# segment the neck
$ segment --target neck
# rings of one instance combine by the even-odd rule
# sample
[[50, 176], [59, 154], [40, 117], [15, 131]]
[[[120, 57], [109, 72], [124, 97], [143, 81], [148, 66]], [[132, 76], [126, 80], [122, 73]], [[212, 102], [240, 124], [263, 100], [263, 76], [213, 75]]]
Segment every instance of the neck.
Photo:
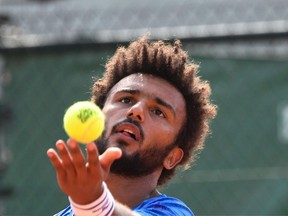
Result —
[[131, 208], [134, 208], [145, 200], [160, 195], [160, 194], [157, 190], [157, 182], [160, 174], [156, 172], [146, 176], [134, 178], [129, 178], [114, 174], [110, 174], [106, 181], [106, 184], [116, 200], [126, 205]]

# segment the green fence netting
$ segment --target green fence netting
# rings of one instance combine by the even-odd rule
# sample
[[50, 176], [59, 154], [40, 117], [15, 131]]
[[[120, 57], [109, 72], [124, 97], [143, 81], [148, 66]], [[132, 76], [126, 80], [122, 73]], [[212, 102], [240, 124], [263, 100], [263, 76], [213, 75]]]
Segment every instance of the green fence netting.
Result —
[[[193, 210], [196, 215], [288, 215], [288, 143], [286, 130], [288, 123], [287, 117], [288, 97], [288, 62], [284, 61], [206, 58], [194, 57], [197, 62], [201, 62], [200, 74], [204, 79], [208, 79], [212, 85], [213, 99], [219, 107], [219, 113], [212, 125], [213, 132], [207, 141], [205, 150], [201, 153], [199, 158], [191, 169], [178, 175], [169, 186], [163, 189], [167, 193], [183, 199]], [[54, 172], [50, 163], [46, 156], [46, 150], [54, 146], [55, 140], [67, 138], [62, 126], [62, 120], [65, 109], [75, 101], [89, 99], [92, 82], [92, 78], [101, 76], [108, 56], [113, 54], [115, 47], [104, 47], [97, 49], [66, 50], [39, 50], [20, 52], [10, 52], [2, 56], [5, 61], [5, 70], [10, 76], [10, 83], [4, 87], [4, 94], [1, 100], [12, 108], [12, 121], [5, 128], [5, 145], [12, 155], [8, 168], [1, 176], [0, 182], [1, 190], [9, 188], [11, 193], [3, 193], [0, 199], [0, 215], [51, 215], [59, 211], [68, 205], [68, 201], [58, 188]]]

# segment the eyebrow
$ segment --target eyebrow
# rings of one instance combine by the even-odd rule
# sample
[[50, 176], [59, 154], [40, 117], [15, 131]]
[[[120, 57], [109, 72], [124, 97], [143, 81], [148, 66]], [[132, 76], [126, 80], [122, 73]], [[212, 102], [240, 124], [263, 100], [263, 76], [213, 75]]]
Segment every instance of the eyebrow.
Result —
[[[148, 96], [149, 97], [150, 97], [157, 103], [165, 107], [170, 110], [171, 110], [171, 111], [175, 117], [176, 113], [176, 112], [172, 105], [171, 105], [162, 99], [151, 94], [147, 94]], [[128, 93], [133, 95], [137, 95], [141, 94], [141, 91], [137, 89], [123, 89], [115, 93]]]

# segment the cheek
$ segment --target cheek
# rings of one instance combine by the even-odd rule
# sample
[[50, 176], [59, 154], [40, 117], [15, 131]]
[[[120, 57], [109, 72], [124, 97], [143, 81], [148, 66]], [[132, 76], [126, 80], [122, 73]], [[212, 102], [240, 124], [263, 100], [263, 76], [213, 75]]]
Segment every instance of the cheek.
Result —
[[117, 106], [113, 105], [109, 104], [111, 105], [104, 106], [103, 110], [102, 110], [105, 116], [106, 116], [106, 120], [110, 120], [109, 121], [114, 118], [117, 118], [117, 116], [123, 115], [123, 114], [119, 108]]
[[175, 127], [164, 125], [159, 125], [157, 126], [151, 127], [146, 127], [147, 129], [145, 134], [146, 136], [146, 140], [150, 142], [158, 145], [162, 145], [169, 144], [174, 141], [177, 134], [175, 130]]
[[114, 107], [109, 106], [112, 108], [109, 109], [105, 108], [103, 108], [103, 112], [106, 118], [105, 121], [105, 128], [106, 132], [110, 133], [113, 126], [113, 121], [115, 125], [116, 117], [116, 116], [118, 112], [113, 111], [113, 109], [110, 109], [113, 108]]

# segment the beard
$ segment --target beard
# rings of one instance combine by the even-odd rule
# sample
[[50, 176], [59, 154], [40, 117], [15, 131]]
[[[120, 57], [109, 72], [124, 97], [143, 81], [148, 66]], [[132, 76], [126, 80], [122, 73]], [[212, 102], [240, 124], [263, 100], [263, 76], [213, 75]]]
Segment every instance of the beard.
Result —
[[[121, 158], [114, 161], [110, 169], [110, 172], [124, 177], [128, 177], [133, 178], [145, 176], [150, 174], [154, 172], [157, 168], [161, 167], [163, 162], [165, 158], [174, 147], [174, 142], [165, 147], [160, 148], [154, 146], [147, 149], [141, 150], [128, 155], [121, 147], [127, 144], [119, 142], [118, 144], [120, 149], [122, 150], [122, 154]], [[105, 136], [105, 130], [102, 137], [97, 140], [97, 147], [100, 154], [104, 153], [108, 147], [108, 140]]]

